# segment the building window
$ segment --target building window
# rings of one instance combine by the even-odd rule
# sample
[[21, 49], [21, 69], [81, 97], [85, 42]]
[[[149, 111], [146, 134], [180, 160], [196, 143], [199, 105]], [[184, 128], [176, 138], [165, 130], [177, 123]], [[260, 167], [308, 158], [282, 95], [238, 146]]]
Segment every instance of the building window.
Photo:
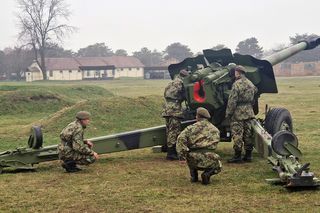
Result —
[[138, 70], [140, 70], [140, 68], [135, 68]]
[[69, 70], [69, 73], [72, 73], [72, 70]]
[[121, 68], [121, 71], [123, 71], [123, 68]]
[[87, 71], [87, 75], [89, 78], [90, 74], [90, 71]]
[[60, 73], [63, 73], [62, 69], [61, 71], [60, 69]]
[[29, 75], [31, 75], [30, 71], [28, 74]]
[[129, 71], [131, 71], [131, 68], [129, 68]]
[[53, 77], [53, 71], [51, 69], [49, 72], [49, 76], [52, 77]]
[[82, 70], [78, 70], [78, 73], [82, 72], [80, 71]]
[[315, 71], [315, 64], [313, 63], [307, 63], [305, 64], [304, 65], [304, 70], [313, 71]]

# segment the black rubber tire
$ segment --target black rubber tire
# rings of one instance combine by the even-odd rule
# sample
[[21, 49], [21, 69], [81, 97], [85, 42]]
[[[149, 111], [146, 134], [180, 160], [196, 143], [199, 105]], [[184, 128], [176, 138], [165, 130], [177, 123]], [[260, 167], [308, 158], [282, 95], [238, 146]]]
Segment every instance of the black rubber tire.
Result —
[[266, 116], [265, 123], [265, 128], [269, 134], [274, 135], [278, 132], [282, 130], [286, 130], [292, 132], [293, 128], [292, 119], [290, 112], [287, 109], [283, 108], [271, 108], [273, 109], [269, 110]]
[[41, 127], [37, 126], [33, 126], [31, 129], [31, 133], [29, 137], [28, 144], [29, 148], [38, 149], [42, 147], [43, 143], [43, 137], [41, 129]]

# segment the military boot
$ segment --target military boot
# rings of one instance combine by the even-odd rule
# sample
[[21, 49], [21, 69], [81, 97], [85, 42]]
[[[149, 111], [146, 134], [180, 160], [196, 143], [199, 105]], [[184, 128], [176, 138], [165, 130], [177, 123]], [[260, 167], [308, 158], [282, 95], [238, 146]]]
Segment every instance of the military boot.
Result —
[[234, 154], [233, 158], [229, 159], [228, 162], [229, 163], [242, 163], [241, 155], [241, 151], [239, 151], [235, 150], [235, 154]]
[[241, 159], [246, 162], [251, 162], [252, 160], [252, 150], [246, 150], [245, 153], [244, 157]]
[[69, 160], [70, 161], [65, 161], [62, 163], [62, 167], [67, 171], [65, 172], [71, 173], [81, 171], [81, 169], [77, 167], [75, 161]]
[[210, 169], [207, 169], [201, 174], [202, 182], [203, 185], [206, 185], [210, 183], [210, 177], [213, 175], [220, 173], [221, 169], [222, 168], [214, 168]]
[[162, 145], [161, 148], [161, 152], [167, 152], [168, 151], [168, 147], [166, 143], [165, 145]]
[[171, 147], [168, 147], [167, 152], [167, 154], [166, 159], [169, 160], [179, 160], [179, 158], [178, 158], [175, 146]]
[[190, 169], [190, 173], [191, 177], [190, 180], [192, 183], [197, 182], [198, 182], [198, 170], [194, 169]]

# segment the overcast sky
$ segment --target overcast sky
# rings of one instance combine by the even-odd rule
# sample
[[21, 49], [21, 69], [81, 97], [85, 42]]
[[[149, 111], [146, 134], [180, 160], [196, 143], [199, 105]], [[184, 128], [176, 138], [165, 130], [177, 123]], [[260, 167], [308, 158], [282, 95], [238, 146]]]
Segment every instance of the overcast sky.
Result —
[[[261, 46], [267, 49], [274, 47], [279, 44], [289, 42], [289, 37], [299, 33], [314, 33], [320, 35], [320, 0], [314, 0], [303, 1], [299, 0], [200, 0], [119, 0], [114, 1], [108, 0], [65, 0], [70, 6], [72, 14], [69, 24], [77, 27], [78, 31], [65, 40], [63, 44], [64, 48], [76, 51], [82, 47], [99, 42], [104, 42], [112, 49], [125, 49], [130, 53], [145, 47], [162, 51], [165, 47], [174, 42], [180, 42], [189, 46], [194, 53], [221, 43], [226, 45], [233, 50], [240, 41], [253, 36], [257, 38]], [[16, 8], [16, 0], [0, 0], [0, 24], [1, 28], [0, 39], [0, 49], [16, 45], [18, 32], [14, 12]]]

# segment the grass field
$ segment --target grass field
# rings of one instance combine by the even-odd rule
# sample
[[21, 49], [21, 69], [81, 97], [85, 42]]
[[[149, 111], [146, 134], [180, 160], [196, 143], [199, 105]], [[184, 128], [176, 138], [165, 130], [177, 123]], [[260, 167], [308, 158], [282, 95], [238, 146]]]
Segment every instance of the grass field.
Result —
[[[231, 157], [233, 152], [231, 143], [220, 143], [217, 152], [223, 159], [223, 171], [212, 179], [212, 185], [190, 184], [186, 165], [164, 160], [165, 154], [161, 153], [153, 154], [149, 148], [145, 149], [103, 155], [98, 162], [75, 174], [64, 173], [58, 161], [40, 164], [36, 172], [18, 173], [6, 173], [0, 175], [0, 212], [303, 212], [320, 212], [320, 191], [311, 190], [305, 191], [289, 191], [280, 186], [268, 185], [264, 179], [277, 177], [265, 159], [258, 158], [255, 152], [253, 164], [230, 165], [225, 162]], [[72, 121], [76, 110], [89, 110], [93, 115], [92, 123], [86, 131], [86, 136], [91, 137], [159, 125], [165, 123], [160, 116], [162, 105], [162, 92], [168, 80], [136, 80], [125, 79], [109, 81], [87, 82], [46, 82], [24, 83], [0, 82], [0, 151], [26, 145], [29, 128], [34, 124], [42, 124], [46, 144], [57, 144], [60, 130], [68, 123]], [[307, 77], [303, 78], [278, 78], [279, 94], [262, 95], [260, 99], [260, 117], [263, 117], [264, 105], [285, 107], [290, 111], [294, 120], [294, 131], [298, 137], [303, 155], [302, 162], [311, 162], [311, 169], [320, 178], [320, 164], [319, 160], [320, 144], [320, 77]]]

